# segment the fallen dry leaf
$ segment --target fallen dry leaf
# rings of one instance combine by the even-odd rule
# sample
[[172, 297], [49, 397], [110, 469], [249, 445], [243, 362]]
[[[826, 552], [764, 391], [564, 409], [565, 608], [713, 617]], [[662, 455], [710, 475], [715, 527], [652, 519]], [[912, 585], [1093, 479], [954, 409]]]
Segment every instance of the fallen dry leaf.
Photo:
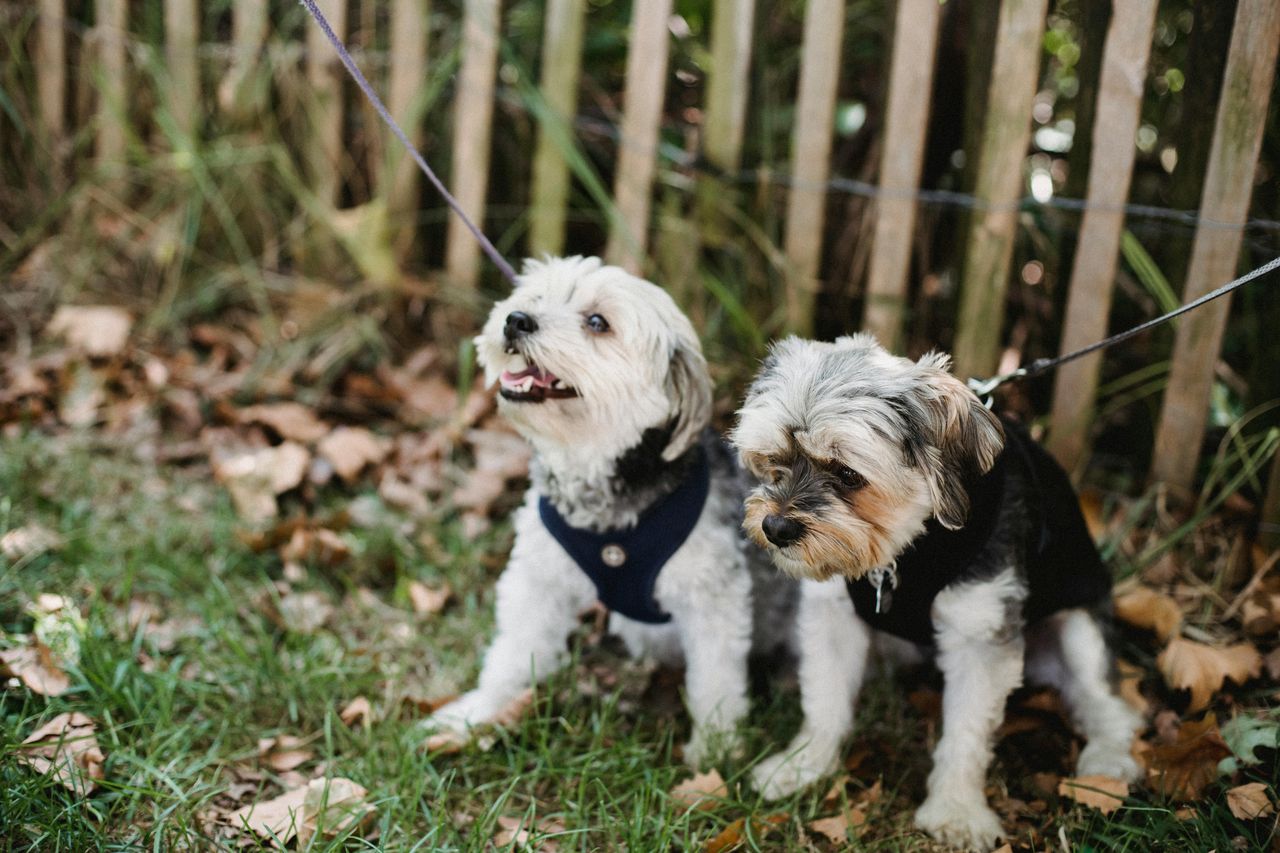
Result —
[[30, 524], [7, 531], [0, 537], [0, 552], [4, 557], [13, 562], [60, 549], [63, 545], [61, 537], [53, 531], [39, 524]]
[[367, 802], [368, 791], [362, 786], [342, 776], [333, 778], [312, 780], [306, 787], [303, 805], [303, 824], [299, 829], [299, 842], [304, 844], [317, 833], [330, 838], [354, 830], [374, 812], [374, 806]]
[[343, 723], [350, 727], [354, 727], [358, 725], [368, 725], [372, 719], [372, 707], [369, 699], [363, 696], [358, 696], [343, 707], [339, 712], [339, 716]]
[[293, 442], [285, 442], [278, 446], [236, 451], [216, 451], [210, 456], [214, 477], [228, 489], [239, 515], [249, 523], [261, 523], [276, 517], [278, 510], [276, 496], [297, 487], [305, 476], [310, 460], [310, 453], [302, 446]]
[[294, 531], [289, 540], [280, 550], [280, 557], [284, 563], [296, 563], [311, 562], [331, 568], [338, 566], [347, 561], [351, 555], [351, 548], [338, 532], [323, 527], [299, 527]]
[[456, 506], [474, 510], [482, 514], [487, 512], [490, 507], [505, 491], [507, 478], [499, 472], [481, 469], [477, 469], [468, 473], [465, 479], [452, 494], [452, 500]]
[[307, 791], [304, 786], [287, 792], [281, 796], [259, 803], [254, 803], [236, 810], [227, 816], [228, 823], [239, 829], [247, 829], [264, 838], [275, 840], [283, 846], [294, 838], [302, 821], [302, 810]]
[[1171, 688], [1189, 690], [1191, 694], [1189, 711], [1193, 712], [1207, 707], [1213, 696], [1228, 678], [1240, 685], [1259, 676], [1262, 668], [1262, 657], [1252, 643], [1244, 642], [1221, 648], [1209, 646], [1189, 640], [1174, 638], [1157, 658], [1157, 666]]
[[441, 612], [452, 595], [451, 587], [446, 583], [439, 587], [430, 587], [418, 581], [414, 580], [408, 584], [408, 594], [414, 612], [420, 615], [428, 615]]
[[[703, 849], [704, 853], [725, 853], [735, 850], [747, 840], [747, 818], [739, 818], [731, 823], [704, 845]], [[763, 839], [769, 832], [791, 819], [788, 813], [779, 813], [759, 818], [753, 818], [750, 823], [752, 838], [758, 841]]]
[[695, 809], [708, 810], [716, 808], [724, 798], [728, 797], [728, 789], [718, 771], [714, 769], [706, 773], [697, 773], [693, 777], [674, 786], [669, 793], [673, 800], [687, 810]]
[[379, 463], [386, 455], [389, 450], [385, 442], [365, 428], [343, 426], [337, 428], [320, 440], [317, 446], [317, 453], [329, 463], [342, 479], [349, 482], [355, 479], [366, 465]]
[[527, 475], [531, 451], [527, 443], [520, 437], [505, 431], [485, 429], [472, 429], [466, 435], [467, 441], [471, 444], [475, 462], [474, 468], [452, 495], [454, 504], [483, 514], [505, 490], [507, 481]]
[[275, 737], [259, 739], [258, 744], [258, 752], [264, 763], [277, 772], [287, 772], [295, 769], [313, 758], [314, 754], [311, 750], [304, 748], [309, 740], [290, 735], [280, 735]]
[[1098, 810], [1104, 815], [1109, 815], [1122, 805], [1129, 792], [1129, 784], [1123, 780], [1101, 775], [1090, 775], [1063, 779], [1059, 784], [1057, 791], [1059, 796], [1065, 797]]
[[1237, 818], [1243, 820], [1250, 820], [1271, 816], [1275, 811], [1274, 806], [1268, 793], [1266, 783], [1252, 782], [1231, 789], [1226, 792], [1227, 804], [1232, 814]]
[[834, 781], [823, 798], [822, 805], [827, 808], [834, 807], [839, 801], [852, 777], [848, 774], [842, 774]]
[[1184, 722], [1179, 725], [1172, 741], [1154, 746], [1149, 753], [1150, 771], [1157, 788], [1170, 798], [1187, 801], [1198, 799], [1204, 788], [1218, 777], [1218, 763], [1232, 753], [1219, 731], [1215, 714], [1209, 713], [1202, 720]]
[[41, 593], [25, 609], [34, 619], [33, 632], [37, 645], [52, 663], [61, 668], [78, 665], [80, 658], [81, 641], [87, 629], [87, 625], [77, 605], [70, 598], [50, 593]]
[[1171, 597], [1146, 587], [1138, 587], [1129, 592], [1117, 596], [1114, 602], [1115, 616], [1125, 622], [1140, 628], [1153, 631], [1161, 641], [1168, 641], [1177, 635], [1182, 623], [1182, 613], [1176, 601]]
[[59, 715], [33, 732], [23, 743], [23, 747], [18, 750], [18, 760], [43, 775], [53, 772], [60, 783], [71, 791], [86, 795], [95, 790], [96, 782], [104, 777], [103, 768], [105, 757], [96, 740], [94, 721], [79, 711]]
[[809, 829], [822, 835], [834, 843], [843, 844], [849, 840], [850, 830], [862, 826], [866, 821], [866, 814], [860, 807], [852, 806], [843, 810], [835, 816], [813, 820], [808, 825]]
[[1145, 719], [1150, 711], [1150, 701], [1141, 693], [1141, 682], [1146, 672], [1140, 667], [1125, 660], [1117, 658], [1116, 663], [1118, 674], [1118, 690], [1122, 699]]
[[554, 839], [539, 838], [538, 835], [558, 835], [567, 832], [564, 822], [554, 819], [539, 820], [532, 830], [527, 827], [523, 819], [506, 816], [499, 816], [496, 821], [499, 829], [490, 840], [495, 848], [504, 848], [515, 844], [515, 849], [535, 851], [539, 853], [556, 853], [560, 847]]
[[237, 413], [238, 422], [245, 424], [259, 423], [271, 428], [283, 439], [307, 444], [318, 441], [329, 433], [329, 427], [319, 419], [313, 410], [299, 403], [291, 401], [255, 405], [244, 408]]
[[129, 313], [120, 308], [112, 306], [61, 306], [55, 312], [46, 329], [47, 334], [63, 338], [73, 347], [92, 357], [105, 358], [119, 354], [126, 346], [133, 321]]
[[1081, 489], [1078, 494], [1079, 505], [1091, 538], [1096, 542], [1101, 540], [1106, 529], [1106, 523], [1103, 517], [1103, 493], [1096, 489]]
[[405, 378], [402, 374], [393, 372], [391, 377], [392, 383], [403, 395], [405, 406], [409, 411], [400, 415], [415, 415], [427, 419], [441, 419], [452, 415], [457, 406], [458, 398], [456, 389], [437, 374], [420, 379]]
[[385, 470], [381, 478], [378, 488], [378, 494], [386, 504], [401, 509], [418, 518], [422, 518], [430, 515], [430, 504], [423, 491], [410, 482], [401, 479], [392, 470]]
[[0, 651], [0, 671], [7, 675], [19, 678], [29, 689], [38, 694], [46, 696], [59, 696], [70, 688], [70, 678], [53, 660], [47, 648], [37, 642], [24, 646]]

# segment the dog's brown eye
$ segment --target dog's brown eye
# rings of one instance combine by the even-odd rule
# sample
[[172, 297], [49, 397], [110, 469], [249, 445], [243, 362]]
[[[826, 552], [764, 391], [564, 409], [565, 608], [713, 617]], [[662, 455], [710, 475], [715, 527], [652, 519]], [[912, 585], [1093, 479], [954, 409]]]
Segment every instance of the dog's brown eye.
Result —
[[600, 314], [591, 314], [586, 319], [586, 325], [593, 333], [602, 334], [610, 330], [610, 326], [607, 320]]
[[857, 490], [867, 485], [867, 481], [865, 477], [849, 468], [843, 466], [835, 469], [834, 473], [841, 486], [848, 490]]

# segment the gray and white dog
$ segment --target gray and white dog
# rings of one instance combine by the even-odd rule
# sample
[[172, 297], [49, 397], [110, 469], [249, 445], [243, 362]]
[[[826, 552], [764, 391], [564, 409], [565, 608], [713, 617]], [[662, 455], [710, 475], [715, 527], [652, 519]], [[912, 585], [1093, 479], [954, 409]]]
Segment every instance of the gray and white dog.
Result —
[[792, 338], [776, 343], [751, 387], [731, 436], [746, 467], [762, 482], [748, 499], [744, 528], [783, 572], [803, 580], [797, 626], [803, 726], [790, 746], [755, 767], [753, 781], [769, 799], [786, 795], [834, 771], [865, 671], [874, 628], [910, 641], [934, 657], [944, 676], [943, 723], [925, 800], [915, 814], [915, 824], [941, 841], [965, 847], [989, 848], [1003, 831], [984, 795], [985, 778], [1007, 697], [1025, 679], [1057, 687], [1087, 743], [1079, 756], [1078, 773], [1135, 779], [1139, 770], [1129, 751], [1139, 720], [1111, 688], [1112, 661], [1099, 619], [1109, 607], [1110, 579], [1088, 534], [1067, 476], [1018, 426], [996, 419], [949, 370], [949, 357], [934, 353], [915, 361], [890, 355], [870, 335], [860, 334], [823, 344]]
[[[578, 614], [599, 598], [612, 610], [610, 627], [634, 654], [686, 667], [686, 698], [693, 726], [683, 758], [694, 767], [737, 747], [737, 725], [747, 712], [747, 662], [756, 628], [757, 649], [785, 636], [786, 609], [795, 603], [794, 581], [784, 583], [740, 532], [741, 507], [751, 480], [737, 468], [730, 449], [708, 433], [712, 386], [696, 333], [669, 295], [655, 285], [590, 257], [527, 261], [514, 294], [495, 305], [475, 344], [488, 381], [500, 383], [500, 411], [532, 446], [531, 487], [514, 519], [515, 540], [508, 565], [497, 583], [496, 634], [485, 656], [477, 687], [434, 713], [429, 726], [462, 734], [494, 717], [536, 680], [542, 680], [564, 664], [567, 638], [578, 623]], [[770, 587], [753, 596], [753, 574]], [[770, 612], [751, 617], [755, 601]]]

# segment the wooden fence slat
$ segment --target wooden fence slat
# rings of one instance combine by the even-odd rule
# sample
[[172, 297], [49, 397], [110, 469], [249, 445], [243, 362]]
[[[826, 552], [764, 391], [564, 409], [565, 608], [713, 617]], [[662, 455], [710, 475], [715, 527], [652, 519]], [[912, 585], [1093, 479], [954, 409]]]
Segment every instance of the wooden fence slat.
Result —
[[739, 167], [746, 120], [754, 21], [755, 0], [715, 0], [711, 24], [711, 61], [708, 71], [703, 149], [708, 161], [725, 172], [735, 172]]
[[[1234, 277], [1275, 74], [1280, 32], [1280, 0], [1241, 0], [1236, 13], [1199, 214], [1208, 223], [1197, 228], [1183, 299], [1188, 302]], [[1229, 312], [1229, 297], [1223, 297], [1181, 318], [1175, 337], [1169, 379], [1163, 402], [1152, 461], [1152, 479], [1185, 490], [1192, 486], [1202, 443], [1215, 366]]]
[[540, 90], [554, 121], [564, 122], [558, 129], [545, 121], [539, 125], [532, 175], [529, 245], [530, 255], [561, 254], [565, 239], [565, 221], [570, 185], [569, 167], [558, 139], [560, 130], [572, 134], [571, 126], [577, 107], [586, 7], [586, 0], [548, 0], [545, 14]]
[[[311, 133], [307, 155], [313, 191], [322, 202], [333, 205], [338, 203], [341, 189], [343, 108], [342, 88], [345, 71], [319, 26], [307, 26], [306, 31], [306, 77], [314, 99], [311, 118]], [[317, 0], [317, 5], [339, 38], [345, 38], [347, 26], [347, 0]]]
[[95, 8], [95, 39], [98, 55], [99, 99], [96, 140], [96, 157], [99, 164], [108, 168], [123, 166], [126, 148], [126, 125], [128, 114], [126, 95], [127, 81], [128, 0], [97, 0]]
[[[750, 64], [754, 23], [755, 0], [714, 0], [711, 24], [708, 79], [704, 94], [704, 117], [702, 125], [701, 150], [707, 161], [725, 174], [735, 174], [740, 166], [750, 83]], [[660, 228], [654, 255], [658, 275], [698, 327], [705, 321], [705, 292], [700, 285], [699, 261], [704, 236], [722, 234], [725, 230], [723, 206], [735, 204], [736, 188], [715, 174], [702, 174], [695, 179], [692, 210], [683, 207], [674, 198], [666, 200], [665, 208], [659, 215]]]
[[41, 125], [46, 138], [45, 143], [57, 162], [65, 132], [66, 60], [66, 22], [64, 6], [65, 0], [40, 0], [37, 41], [38, 58], [36, 81]]
[[917, 206], [913, 194], [920, 181], [928, 122], [940, 7], [938, 0], [900, 0], [896, 16], [879, 184], [884, 193], [875, 203], [876, 216], [863, 328], [874, 333], [886, 348], [897, 350], [905, 316], [913, 230]]
[[[1065, 354], [1105, 337], [1124, 219], [1122, 207], [1127, 201], [1136, 150], [1134, 140], [1139, 123], [1158, 0], [1131, 0], [1115, 4], [1104, 46], [1097, 107], [1094, 120], [1086, 208], [1078, 238], [1069, 288], [1060, 351]], [[1056, 373], [1048, 448], [1068, 471], [1074, 470], [1085, 456], [1088, 443], [1088, 428], [1095, 401], [1101, 354], [1094, 354], [1064, 365]]]
[[1029, 144], [1032, 100], [1038, 87], [1043, 30], [1048, 0], [1003, 0], [1000, 10], [987, 111], [980, 148], [975, 194], [985, 206], [973, 212], [967, 240], [957, 332], [953, 351], [956, 373], [961, 376], [986, 376], [995, 369], [1004, 315], [1008, 278], [1017, 221], [1017, 204], [1023, 186], [1023, 164]]
[[[491, 142], [493, 107], [501, 9], [500, 0], [466, 0], [463, 27], [462, 59], [458, 78], [453, 127], [451, 189], [463, 210], [483, 229]], [[470, 289], [476, 287], [480, 266], [480, 247], [458, 217], [450, 215], [446, 247], [446, 271], [451, 284]]]
[[[390, 10], [389, 31], [388, 108], [415, 146], [421, 148], [422, 138], [422, 117], [416, 108], [418, 95], [426, 77], [428, 42], [429, 0], [393, 0]], [[380, 174], [386, 193], [390, 222], [398, 223], [402, 236], [395, 241], [405, 251], [409, 247], [421, 186], [421, 175], [413, 160], [387, 129], [383, 134], [387, 166]]]
[[268, 5], [266, 0], [234, 0], [232, 7], [231, 65], [218, 87], [217, 96], [219, 107], [226, 113], [235, 114], [247, 109], [249, 105], [245, 103], [245, 87], [258, 63], [260, 52], [268, 35]]
[[786, 327], [790, 333], [806, 335], [811, 332], [814, 303], [819, 287], [817, 276], [821, 258], [834, 117], [839, 78], [839, 68], [845, 11], [842, 0], [809, 0], [806, 9], [801, 54], [801, 67], [791, 159], [792, 182], [788, 194], [784, 249], [787, 258]]
[[197, 131], [201, 112], [198, 50], [199, 38], [199, 13], [196, 0], [164, 0], [165, 51], [170, 91], [169, 107], [179, 132], [189, 136]]
[[635, 273], [641, 272], [646, 252], [653, 177], [656, 171], [657, 153], [668, 62], [668, 22], [671, 14], [672, 0], [650, 0], [633, 4], [626, 74], [625, 100], [614, 192], [619, 219], [613, 225], [606, 250], [606, 259]]

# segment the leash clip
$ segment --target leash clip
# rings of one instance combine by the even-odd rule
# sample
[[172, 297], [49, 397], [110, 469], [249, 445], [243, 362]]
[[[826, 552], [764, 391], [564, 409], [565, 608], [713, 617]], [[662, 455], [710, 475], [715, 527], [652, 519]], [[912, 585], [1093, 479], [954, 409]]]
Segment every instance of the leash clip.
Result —
[[993, 393], [996, 388], [1009, 381], [1028, 375], [1028, 369], [1023, 366], [1011, 372], [983, 380], [971, 377], [967, 381], [967, 386], [979, 399], [987, 409], [991, 409], [993, 405]]
[[[896, 561], [886, 566], [877, 567], [870, 572], [870, 581], [875, 589], [875, 613], [879, 614], [888, 610], [892, 603], [892, 590], [897, 588], [898, 582]], [[882, 601], [884, 594], [884, 586], [887, 579], [890, 587], [888, 596]]]

